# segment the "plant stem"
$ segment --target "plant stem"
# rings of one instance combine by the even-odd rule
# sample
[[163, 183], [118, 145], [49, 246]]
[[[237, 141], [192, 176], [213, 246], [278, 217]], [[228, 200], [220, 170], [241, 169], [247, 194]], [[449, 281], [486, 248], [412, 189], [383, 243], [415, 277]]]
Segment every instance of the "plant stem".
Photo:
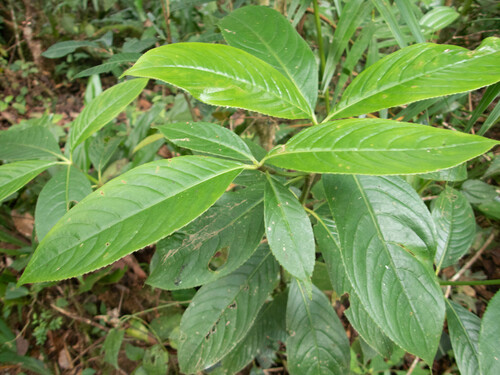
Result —
[[310, 191], [315, 179], [316, 175], [315, 173], [308, 175], [304, 184], [305, 184], [304, 188], [300, 197], [299, 200], [303, 206], [305, 204], [309, 195]]
[[463, 285], [500, 285], [500, 279], [495, 279], [497, 280], [481, 280], [451, 281], [447, 281], [441, 280], [439, 281], [440, 285], [458, 286]]
[[[319, 8], [317, 0], [313, 0], [313, 4], [314, 12], [315, 22], [317, 33], [319, 53], [320, 60], [320, 64], [321, 80], [325, 79], [323, 76], [324, 74], [325, 67], [326, 61], [325, 54], [321, 29], [321, 22]], [[329, 91], [328, 88], [325, 92], [325, 107], [327, 115], [330, 111], [330, 104]]]

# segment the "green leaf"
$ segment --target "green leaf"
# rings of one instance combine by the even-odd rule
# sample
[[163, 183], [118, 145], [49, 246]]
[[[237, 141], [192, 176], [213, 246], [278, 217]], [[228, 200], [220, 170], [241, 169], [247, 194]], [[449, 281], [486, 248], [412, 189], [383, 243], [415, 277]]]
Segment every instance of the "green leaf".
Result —
[[244, 168], [242, 164], [226, 160], [195, 156], [187, 156], [171, 159], [155, 161], [136, 168], [111, 181], [87, 197], [66, 214], [45, 237], [38, 247], [20, 280], [21, 283], [57, 280], [77, 276], [107, 265], [134, 251], [153, 243], [179, 229], [197, 217], [207, 209], [219, 198], [230, 183]]
[[187, 91], [196, 98], [205, 103], [219, 106], [243, 108], [282, 118], [297, 119], [314, 118], [314, 114], [308, 103], [292, 82], [267, 63], [246, 52], [230, 46], [213, 44], [193, 43], [177, 43], [156, 48], [149, 51], [140, 58], [134, 66], [124, 73], [128, 75], [158, 79], [179, 87]]
[[90, 41], [65, 41], [63, 42], [59, 42], [51, 46], [45, 51], [42, 54], [43, 57], [53, 59], [63, 57], [73, 52], [79, 48], [86, 47], [99, 48], [99, 45], [97, 43]]
[[119, 369], [118, 360], [118, 356], [124, 336], [125, 332], [124, 330], [114, 328], [109, 331], [103, 344], [104, 360], [110, 364], [116, 369]]
[[497, 292], [493, 298], [489, 302], [486, 311], [483, 315], [479, 335], [478, 347], [479, 357], [479, 363], [482, 375], [494, 375], [500, 373], [500, 347], [498, 344], [498, 339], [500, 336], [500, 292]]
[[266, 235], [269, 245], [274, 256], [289, 273], [300, 280], [310, 280], [313, 271], [315, 259], [315, 250], [314, 237], [310, 221], [304, 209], [297, 199], [290, 190], [272, 178], [268, 175], [265, 190], [264, 209], [265, 227]]
[[465, 196], [470, 203], [475, 204], [487, 203], [492, 200], [496, 198], [497, 194], [495, 187], [484, 182], [480, 180], [472, 180], [472, 179], [464, 182], [461, 187], [463, 195]]
[[88, 154], [93, 166], [98, 172], [102, 172], [106, 166], [121, 143], [124, 141], [125, 137], [110, 137], [99, 134], [92, 140], [90, 144]]
[[500, 55], [500, 38], [491, 37], [484, 40], [482, 44], [474, 51], [470, 51], [462, 47], [427, 43], [416, 44], [402, 49], [386, 57], [374, 64], [357, 76], [345, 91], [340, 102], [332, 110], [326, 119], [355, 116], [409, 103], [424, 99], [468, 91], [492, 84], [500, 80], [500, 66], [498, 62]]
[[73, 205], [79, 202], [92, 192], [91, 184], [84, 174], [75, 168], [69, 166], [64, 170], [62, 170], [49, 180], [42, 189], [38, 198], [35, 210], [35, 225], [38, 241], [41, 241], [49, 231], [69, 209]]
[[163, 345], [157, 344], [146, 350], [142, 359], [142, 367], [148, 375], [164, 375], [168, 373], [168, 369], [169, 357], [168, 353], [166, 349]]
[[244, 6], [232, 12], [220, 21], [219, 26], [224, 37], [228, 44], [245, 51], [268, 63], [289, 79], [302, 94], [311, 108], [315, 108], [317, 98], [318, 68], [315, 57], [308, 45], [297, 32], [288, 20], [276, 10], [261, 6]]
[[434, 172], [427, 173], [417, 176], [424, 179], [432, 180], [445, 181], [451, 181], [453, 182], [466, 180], [468, 176], [467, 171], [467, 167], [466, 162], [455, 167], [450, 168]]
[[[164, 239], [157, 244], [156, 251], [147, 283], [152, 286], [168, 290], [182, 289], [202, 285], [216, 280], [232, 272], [243, 264], [257, 248], [262, 238], [264, 232], [263, 215], [263, 186], [262, 185], [231, 192], [225, 193], [210, 209], [197, 219], [181, 230], [169, 237]], [[218, 261], [223, 264], [216, 267], [212, 263]]]
[[382, 175], [423, 173], [452, 167], [481, 154], [500, 142], [476, 136], [421, 125], [381, 119], [349, 119], [322, 124], [306, 129], [293, 137], [284, 145], [280, 145], [271, 150], [264, 160], [273, 165], [284, 168], [317, 173], [332, 173]]
[[20, 161], [0, 166], [0, 202], [18, 190], [25, 185], [39, 174], [51, 166], [58, 164], [54, 161], [36, 160], [28, 160], [26, 161]]
[[317, 287], [313, 286], [312, 295], [312, 301], [298, 282], [293, 281], [290, 286], [287, 306], [286, 323], [289, 335], [286, 341], [289, 373], [293, 375], [325, 374], [341, 375], [349, 372], [350, 355], [349, 344], [345, 331], [337, 315], [327, 298]]
[[400, 27], [396, 18], [396, 9], [390, 3], [383, 0], [371, 0], [386, 23], [397, 42], [400, 47], [403, 48], [407, 46], [406, 37]]
[[457, 364], [462, 375], [472, 375], [481, 374], [479, 370], [479, 363], [478, 342], [480, 326], [480, 319], [475, 315], [453, 301], [446, 299], [446, 313], [451, 344]]
[[341, 260], [352, 287], [352, 291], [362, 304], [364, 309], [389, 338], [405, 350], [418, 356], [428, 363], [432, 363], [440, 339], [445, 309], [441, 291], [432, 267], [435, 246], [433, 222], [425, 205], [411, 187], [400, 178], [338, 175], [325, 175], [322, 179], [328, 202], [338, 229]]
[[147, 84], [148, 79], [134, 79], [116, 85], [105, 91], [88, 104], [72, 124], [69, 139], [70, 147], [72, 151], [81, 143], [104, 126], [121, 112], [123, 111], [125, 107], [137, 97]]
[[454, 264], [468, 251], [474, 240], [476, 231], [476, 225], [474, 213], [471, 206], [464, 196], [458, 191], [447, 186], [446, 188], [433, 203], [432, 211], [432, 215], [436, 225], [437, 237], [437, 249], [435, 257], [435, 262], [438, 270]]
[[135, 62], [142, 55], [139, 53], [119, 53], [114, 55], [110, 58], [104, 63], [84, 70], [74, 76], [74, 78], [80, 78], [90, 76], [95, 74], [99, 74], [111, 72], [115, 68], [119, 67], [125, 63]]
[[182, 318], [181, 327], [180, 345], [178, 355], [181, 372], [189, 374], [195, 373], [215, 364], [230, 352], [245, 336], [250, 329], [256, 318], [261, 307], [277, 283], [279, 271], [279, 267], [266, 246], [262, 246], [244, 265], [234, 272], [212, 283], [204, 285], [197, 293]]
[[436, 6], [422, 17], [419, 22], [423, 29], [424, 33], [431, 32], [435, 32], [440, 30], [446, 27], [455, 21], [459, 16], [459, 14], [454, 8], [446, 6]]
[[175, 123], [156, 127], [168, 140], [177, 146], [214, 155], [223, 156], [239, 160], [245, 160], [256, 161], [247, 145], [233, 132], [221, 126], [206, 122], [190, 122], [186, 123]]
[[0, 131], [0, 160], [12, 161], [40, 159], [52, 159], [62, 157], [58, 143], [51, 132], [46, 128], [39, 126], [34, 126], [20, 130]]
[[395, 0], [395, 4], [396, 4], [401, 14], [401, 17], [409, 28], [414, 38], [417, 43], [422, 43], [426, 41], [424, 35], [423, 35], [419, 24], [414, 13], [413, 6], [410, 1], [406, 0]]

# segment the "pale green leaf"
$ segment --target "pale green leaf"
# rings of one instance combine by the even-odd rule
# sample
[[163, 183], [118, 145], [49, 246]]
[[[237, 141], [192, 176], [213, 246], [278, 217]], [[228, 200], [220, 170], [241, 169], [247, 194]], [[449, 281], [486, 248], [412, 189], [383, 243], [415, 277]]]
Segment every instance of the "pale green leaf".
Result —
[[267, 182], [265, 189], [264, 209], [265, 227], [266, 236], [270, 247], [273, 254], [283, 267], [292, 275], [302, 281], [310, 280], [313, 271], [315, 259], [315, 248], [313, 232], [310, 221], [304, 209], [297, 199], [289, 189], [268, 175]]
[[190, 122], [186, 123], [174, 123], [156, 127], [168, 140], [177, 146], [200, 152], [242, 160], [256, 161], [247, 145], [233, 132], [221, 126], [206, 122]]
[[36, 204], [35, 213], [35, 225], [38, 241], [41, 241], [49, 231], [69, 209], [73, 205], [79, 202], [92, 192], [91, 184], [84, 174], [75, 168], [69, 166], [59, 172], [48, 181], [42, 189]]
[[108, 363], [112, 365], [115, 369], [119, 369], [118, 361], [118, 357], [119, 353], [124, 337], [125, 331], [122, 329], [114, 328], [109, 331], [103, 344], [102, 349], [104, 353], [104, 360]]
[[21, 278], [21, 283], [57, 280], [81, 275], [107, 265], [134, 251], [142, 248], [163, 238], [190, 222], [206, 210], [219, 198], [230, 183], [241, 171], [245, 166], [240, 163], [214, 158], [194, 156], [187, 156], [171, 159], [155, 161], [136, 168], [111, 181], [87, 197], [67, 213], [42, 240]]
[[261, 307], [277, 283], [279, 271], [279, 267], [266, 246], [262, 246], [245, 264], [232, 273], [212, 283], [204, 285], [197, 293], [182, 318], [181, 327], [180, 345], [178, 355], [181, 372], [188, 374], [195, 373], [215, 364], [228, 354], [247, 334], [255, 320]]
[[345, 331], [337, 315], [327, 298], [317, 287], [313, 286], [311, 300], [298, 282], [292, 281], [290, 287], [287, 306], [286, 323], [289, 335], [286, 341], [288, 364], [288, 371], [293, 375], [342, 375], [349, 372], [350, 355], [349, 344]]
[[437, 6], [425, 14], [419, 21], [419, 22], [423, 29], [424, 33], [431, 32], [435, 32], [440, 30], [446, 27], [455, 21], [459, 16], [459, 14], [454, 8], [446, 6]]
[[72, 124], [69, 139], [70, 146], [72, 151], [81, 143], [104, 126], [121, 112], [125, 109], [125, 107], [137, 97], [147, 84], [148, 79], [134, 79], [119, 84], [110, 88], [91, 101], [83, 110]]
[[0, 131], [0, 160], [12, 161], [41, 159], [53, 159], [62, 157], [59, 146], [54, 136], [47, 128], [40, 126], [33, 126], [28, 128], [20, 130], [14, 130]]
[[428, 363], [432, 362], [438, 346], [441, 334], [445, 308], [442, 296], [431, 262], [434, 257], [435, 244], [433, 223], [430, 214], [418, 195], [401, 178], [339, 175], [327, 175], [322, 178], [329, 205], [336, 223], [339, 238], [341, 261], [356, 296], [368, 314], [390, 339], [405, 350], [420, 357]]
[[500, 373], [500, 347], [499, 343], [500, 331], [500, 292], [497, 292], [493, 298], [489, 302], [485, 313], [482, 318], [481, 326], [479, 336], [478, 353], [479, 351], [479, 365], [482, 375], [496, 375]]
[[413, 36], [414, 40], [418, 43], [422, 43], [426, 41], [416, 17], [413, 9], [413, 5], [411, 1], [407, 0], [394, 0], [395, 3], [400, 11], [401, 17], [404, 21], [410, 30]]
[[386, 57], [374, 64], [357, 76], [344, 93], [341, 100], [331, 111], [327, 118], [337, 118], [355, 116], [409, 103], [424, 99], [469, 91], [492, 84], [500, 80], [500, 38], [489, 37], [476, 50], [472, 51], [457, 46], [426, 43], [416, 44], [402, 49]]
[[267, 63], [239, 49], [224, 45], [197, 43], [177, 43], [156, 48], [149, 51], [140, 58], [134, 66], [124, 73], [128, 75], [158, 79], [179, 87], [187, 91], [196, 98], [205, 103], [219, 106], [243, 108], [282, 118], [295, 119], [314, 118], [313, 111], [293, 83]]
[[463, 194], [467, 199], [470, 203], [475, 204], [487, 203], [492, 200], [498, 195], [494, 186], [480, 180], [471, 179], [466, 181], [462, 184], [461, 190]]
[[478, 340], [481, 320], [478, 317], [453, 301], [446, 300], [446, 313], [451, 344], [453, 349], [455, 359], [460, 370], [460, 375], [480, 375], [479, 366]]
[[470, 204], [460, 192], [454, 189], [447, 187], [438, 197], [433, 203], [432, 210], [432, 215], [436, 225], [437, 237], [437, 249], [435, 257], [435, 262], [438, 270], [454, 264], [468, 251], [474, 240], [476, 231], [476, 225], [474, 213]]
[[57, 163], [53, 161], [37, 160], [28, 160], [26, 161], [20, 161], [0, 166], [0, 202], [18, 190], [25, 185], [39, 174], [51, 166]]
[[268, 7], [258, 6], [244, 6], [232, 12], [224, 18], [219, 24], [222, 34], [229, 45], [245, 51], [268, 63], [275, 68], [291, 81], [303, 95], [309, 104], [310, 108], [315, 108], [318, 87], [318, 68], [315, 57], [308, 45], [297, 32], [286, 18], [277, 11]]
[[396, 11], [395, 7], [391, 5], [388, 1], [380, 0], [371, 0], [386, 23], [397, 42], [400, 47], [403, 48], [407, 46], [408, 44], [406, 40], [407, 38], [404, 34], [400, 27], [396, 18]]
[[500, 142], [477, 136], [415, 124], [379, 119], [350, 119], [331, 122], [309, 128], [292, 137], [285, 145], [280, 145], [271, 150], [264, 160], [273, 165], [284, 168], [308, 172], [323, 173], [359, 174], [382, 175], [424, 173], [452, 167], [481, 154]]
[[211, 282], [232, 272], [244, 263], [258, 247], [264, 233], [263, 218], [263, 186], [261, 185], [226, 193], [208, 210], [204, 214], [181, 230], [158, 243], [147, 283], [152, 286], [168, 290], [182, 289], [198, 286]]

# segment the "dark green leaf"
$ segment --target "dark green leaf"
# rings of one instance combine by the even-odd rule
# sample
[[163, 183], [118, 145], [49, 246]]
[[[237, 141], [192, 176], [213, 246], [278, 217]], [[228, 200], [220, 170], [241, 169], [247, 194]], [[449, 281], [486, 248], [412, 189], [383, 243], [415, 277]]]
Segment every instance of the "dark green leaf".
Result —
[[62, 157], [58, 143], [52, 133], [46, 128], [39, 126], [34, 126], [20, 130], [0, 131], [0, 160], [13, 161], [41, 159], [52, 159]]
[[467, 179], [467, 167], [466, 162], [455, 167], [450, 168], [434, 172], [419, 175], [420, 178], [432, 180], [445, 181], [462, 181]]
[[483, 316], [480, 329], [478, 350], [479, 354], [479, 365], [482, 375], [495, 375], [500, 373], [500, 346], [498, 340], [500, 336], [500, 292], [497, 292], [493, 298], [489, 301], [487, 309]]
[[64, 42], [59, 42], [51, 46], [45, 51], [41, 54], [46, 58], [50, 58], [53, 59], [63, 57], [73, 52], [79, 48], [86, 47], [99, 48], [99, 45], [97, 43], [90, 41], [62, 41]]
[[115, 367], [115, 369], [119, 369], [118, 360], [118, 356], [121, 346], [124, 337], [125, 331], [121, 329], [114, 328], [109, 331], [103, 344], [104, 360]]
[[114, 69], [121, 66], [125, 63], [135, 62], [142, 55], [139, 53], [132, 53], [119, 53], [114, 55], [104, 63], [84, 70], [74, 76], [74, 78], [80, 78], [90, 76], [95, 74], [99, 74], [111, 72]]
[[461, 189], [463, 194], [467, 199], [471, 203], [476, 204], [487, 203], [496, 198], [497, 194], [495, 187], [484, 182], [479, 180], [466, 180], [462, 185]]
[[98, 134], [92, 141], [89, 147], [89, 157], [95, 169], [99, 172], [103, 171], [112, 157], [115, 152], [120, 144], [124, 141], [125, 137], [109, 137]]

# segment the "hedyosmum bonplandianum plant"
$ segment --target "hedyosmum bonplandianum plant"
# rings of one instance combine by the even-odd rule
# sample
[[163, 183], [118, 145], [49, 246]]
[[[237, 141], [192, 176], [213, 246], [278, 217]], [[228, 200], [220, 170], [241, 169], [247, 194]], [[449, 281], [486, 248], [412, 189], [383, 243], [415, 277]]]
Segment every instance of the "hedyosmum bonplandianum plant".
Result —
[[[0, 199], [5, 199], [47, 168], [60, 164], [62, 170], [47, 183], [37, 233], [40, 243], [20, 280], [21, 284], [65, 279], [93, 271], [148, 245], [157, 243], [148, 284], [170, 290], [201, 286], [182, 318], [178, 357], [182, 373], [195, 373], [213, 366], [219, 373], [235, 373], [249, 363], [269, 338], [286, 343], [287, 367], [291, 374], [348, 374], [351, 355], [347, 336], [327, 296], [310, 281], [316, 266], [325, 266], [337, 295], [348, 294], [350, 307], [345, 314], [362, 339], [381, 355], [388, 357], [396, 345], [432, 364], [447, 315], [452, 343], [462, 374], [499, 374], [500, 370], [498, 338], [500, 315], [500, 294], [491, 301], [482, 322], [473, 314], [444, 298], [434, 268], [465, 254], [445, 241], [437, 241], [435, 219], [414, 189], [399, 175], [418, 174], [451, 168], [486, 152], [500, 142], [478, 136], [422, 125], [377, 118], [363, 118], [364, 114], [425, 99], [477, 89], [500, 81], [500, 38], [487, 38], [474, 52], [457, 46], [418, 43], [386, 56], [356, 77], [320, 124], [315, 115], [319, 69], [312, 51], [283, 16], [265, 7], [243, 7], [221, 20], [220, 28], [228, 45], [195, 43], [172, 44], [147, 51], [125, 75], [133, 78], [110, 88], [90, 103], [73, 123], [64, 156], [52, 135], [41, 126], [0, 133], [0, 159], [11, 162], [0, 167]], [[195, 154], [150, 162], [130, 170], [93, 191], [81, 172], [71, 166], [76, 152], [81, 152], [82, 144], [117, 115], [141, 92], [149, 79], [160, 80], [183, 89], [202, 102], [216, 106], [237, 107], [284, 119], [308, 119], [314, 124], [264, 155], [225, 127], [210, 123], [172, 123], [157, 128], [171, 144], [190, 150]], [[228, 256], [219, 268], [208, 266], [217, 252]], [[69, 210], [71, 200], [81, 201]]]

